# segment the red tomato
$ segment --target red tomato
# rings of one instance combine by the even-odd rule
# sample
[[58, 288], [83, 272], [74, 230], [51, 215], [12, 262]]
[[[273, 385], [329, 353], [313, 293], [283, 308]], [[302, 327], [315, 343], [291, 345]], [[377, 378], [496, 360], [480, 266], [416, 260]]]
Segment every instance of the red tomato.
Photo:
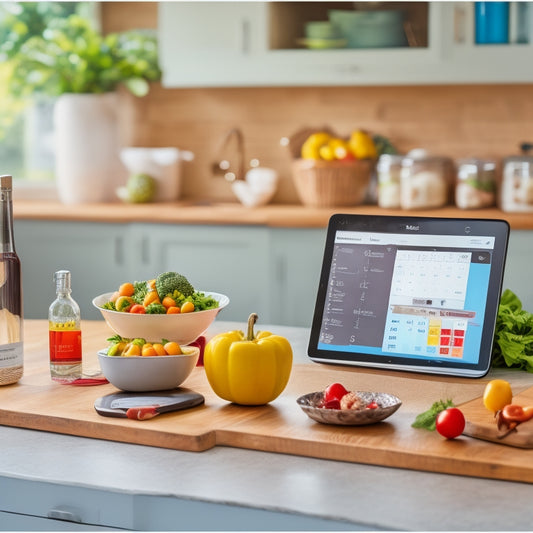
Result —
[[326, 403], [333, 400], [338, 400], [340, 401], [343, 396], [348, 392], [346, 388], [341, 384], [339, 383], [333, 383], [326, 388], [324, 394], [324, 402]]
[[465, 418], [462, 412], [457, 408], [448, 408], [439, 413], [436, 419], [436, 429], [442, 436], [448, 439], [452, 439], [461, 435], [465, 427]]
[[144, 306], [139, 304], [134, 304], [130, 309], [130, 313], [143, 314], [147, 313], [146, 312], [146, 310]]
[[370, 409], [374, 409], [379, 408], [379, 404], [377, 402], [373, 401], [366, 406], [366, 408]]
[[339, 409], [341, 408], [340, 404], [340, 400], [336, 399], [334, 399], [326, 402], [325, 401], [323, 407], [327, 409]]

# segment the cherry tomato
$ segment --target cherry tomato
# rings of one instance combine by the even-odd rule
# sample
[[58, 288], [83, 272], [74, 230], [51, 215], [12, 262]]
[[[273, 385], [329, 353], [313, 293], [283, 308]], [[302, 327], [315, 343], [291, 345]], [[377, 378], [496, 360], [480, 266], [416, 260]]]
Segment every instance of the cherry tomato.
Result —
[[133, 295], [135, 291], [134, 286], [131, 282], [128, 282], [124, 283], [120, 286], [118, 291], [120, 296], [133, 296]]
[[348, 391], [342, 384], [338, 383], [333, 383], [326, 388], [324, 394], [324, 402], [326, 403], [332, 400], [340, 400]]
[[193, 303], [189, 301], [187, 301], [183, 303], [181, 307], [181, 313], [184, 313], [193, 312], [195, 308]]
[[436, 419], [436, 429], [442, 436], [448, 439], [452, 439], [461, 435], [465, 427], [465, 418], [462, 412], [457, 408], [450, 407], [440, 412]]
[[140, 314], [145, 314], [146, 312], [146, 310], [144, 306], [140, 304], [134, 304], [130, 309], [129, 313]]
[[180, 355], [183, 353], [178, 343], [172, 341], [164, 344], [164, 348], [167, 354], [170, 355]]
[[340, 404], [340, 400], [336, 399], [334, 399], [326, 402], [324, 402], [323, 407], [327, 409], [339, 409], [341, 408]]
[[510, 383], [501, 379], [496, 379], [490, 381], [486, 386], [484, 391], [483, 400], [484, 406], [490, 411], [495, 413], [507, 405], [511, 404], [513, 396]]

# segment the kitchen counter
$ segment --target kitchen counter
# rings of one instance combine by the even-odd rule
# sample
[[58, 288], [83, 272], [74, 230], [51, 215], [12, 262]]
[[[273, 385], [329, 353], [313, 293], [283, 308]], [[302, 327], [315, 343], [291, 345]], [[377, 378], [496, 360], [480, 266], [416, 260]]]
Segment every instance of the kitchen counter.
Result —
[[122, 223], [137, 222], [181, 224], [251, 225], [256, 226], [299, 228], [325, 228], [331, 215], [335, 213], [356, 213], [376, 215], [398, 215], [506, 219], [510, 224], [512, 229], [533, 229], [533, 213], [505, 213], [495, 208], [475, 210], [462, 210], [452, 207], [420, 211], [388, 210], [368, 205], [346, 208], [315, 208], [298, 205], [288, 205], [274, 204], [253, 208], [247, 208], [237, 203], [196, 203], [184, 202], [153, 204], [126, 204], [122, 203], [67, 205], [54, 201], [14, 201], [14, 219], [29, 220], [82, 221]]
[[[218, 446], [202, 453], [179, 451], [1, 426], [0, 434], [4, 447], [0, 459], [0, 530], [74, 529], [87, 530], [100, 525], [142, 530], [370, 530], [374, 529], [439, 530], [531, 530], [531, 517], [527, 510], [533, 497], [533, 485], [310, 458]], [[25, 349], [47, 365], [46, 321], [25, 322]], [[308, 328], [263, 326], [287, 337], [293, 346], [296, 364], [307, 363], [306, 349], [309, 333]], [[84, 353], [89, 353], [101, 347], [102, 339], [110, 332], [103, 321], [87, 321], [82, 324]], [[531, 374], [499, 370], [488, 377], [507, 377], [515, 385], [531, 385]], [[216, 321], [208, 331], [208, 336], [231, 329], [242, 328], [242, 324]], [[62, 516], [70, 522], [47, 521], [46, 516]]]

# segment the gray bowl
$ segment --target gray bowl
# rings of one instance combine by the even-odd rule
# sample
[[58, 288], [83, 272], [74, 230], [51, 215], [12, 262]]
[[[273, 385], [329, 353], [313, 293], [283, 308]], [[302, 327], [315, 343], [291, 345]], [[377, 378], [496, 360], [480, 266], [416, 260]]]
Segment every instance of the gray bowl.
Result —
[[385, 419], [394, 413], [401, 405], [400, 399], [393, 395], [381, 392], [368, 392], [358, 391], [356, 392], [366, 404], [375, 401], [380, 407], [373, 409], [361, 409], [357, 410], [347, 409], [328, 409], [321, 406], [323, 402], [324, 391], [317, 391], [302, 396], [297, 399], [298, 404], [305, 413], [312, 419], [318, 422], [326, 424], [343, 425], [351, 425], [353, 426], [375, 424]]

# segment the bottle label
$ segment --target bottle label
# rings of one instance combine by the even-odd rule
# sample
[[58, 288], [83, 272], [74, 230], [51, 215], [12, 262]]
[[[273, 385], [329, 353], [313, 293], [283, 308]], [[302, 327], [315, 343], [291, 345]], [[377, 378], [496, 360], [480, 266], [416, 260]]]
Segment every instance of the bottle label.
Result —
[[22, 366], [23, 362], [23, 342], [16, 342], [12, 343], [4, 344], [0, 345], [0, 368], [6, 368], [11, 367]]
[[81, 330], [63, 330], [59, 331], [55, 330], [49, 330], [50, 361], [53, 363], [68, 363], [81, 362], [82, 356], [82, 351]]

